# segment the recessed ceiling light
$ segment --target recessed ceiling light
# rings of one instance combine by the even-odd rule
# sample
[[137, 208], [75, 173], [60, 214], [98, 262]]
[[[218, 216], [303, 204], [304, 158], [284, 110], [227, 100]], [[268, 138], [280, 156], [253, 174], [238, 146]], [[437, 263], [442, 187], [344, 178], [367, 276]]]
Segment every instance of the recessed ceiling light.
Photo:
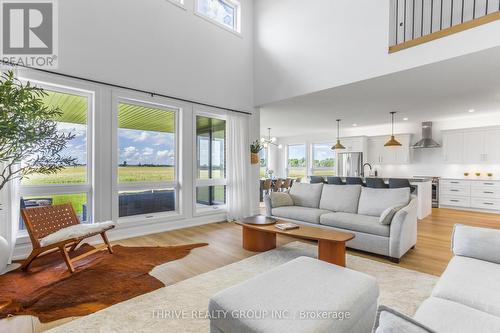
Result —
[[359, 125], [357, 123], [353, 123], [352, 125], [353, 127], [357, 127]]
[[402, 119], [405, 121], [408, 121], [410, 119], [406, 117]]
[[475, 109], [469, 109], [468, 112], [470, 113], [474, 113], [475, 111]]

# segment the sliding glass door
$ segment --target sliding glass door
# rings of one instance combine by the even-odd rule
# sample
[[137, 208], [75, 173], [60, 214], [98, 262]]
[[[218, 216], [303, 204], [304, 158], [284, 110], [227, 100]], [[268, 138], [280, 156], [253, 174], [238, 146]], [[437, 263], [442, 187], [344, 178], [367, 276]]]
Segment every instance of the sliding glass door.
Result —
[[213, 209], [218, 209], [226, 204], [226, 122], [224, 119], [201, 115], [197, 115], [195, 120], [196, 132], [196, 212], [201, 212]]

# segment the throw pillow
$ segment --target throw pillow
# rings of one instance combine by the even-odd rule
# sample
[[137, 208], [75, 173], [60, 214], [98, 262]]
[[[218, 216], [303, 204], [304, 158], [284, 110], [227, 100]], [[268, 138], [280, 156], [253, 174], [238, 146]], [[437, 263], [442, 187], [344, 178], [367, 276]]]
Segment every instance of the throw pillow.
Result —
[[388, 208], [383, 211], [379, 219], [380, 224], [386, 225], [390, 225], [392, 221], [395, 214], [404, 207], [406, 206], [402, 205], [396, 205]]
[[270, 195], [272, 208], [273, 207], [274, 208], [285, 206], [293, 206], [294, 204], [292, 197], [287, 193], [281, 192], [272, 192]]

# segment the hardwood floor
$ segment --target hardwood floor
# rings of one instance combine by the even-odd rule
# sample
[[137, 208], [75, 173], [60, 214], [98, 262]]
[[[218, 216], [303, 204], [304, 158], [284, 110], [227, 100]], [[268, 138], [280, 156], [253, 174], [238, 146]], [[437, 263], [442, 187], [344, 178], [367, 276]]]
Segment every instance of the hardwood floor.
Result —
[[[241, 227], [233, 223], [222, 222], [145, 236], [119, 241], [113, 243], [129, 246], [146, 246], [171, 245], [201, 242], [208, 242], [209, 246], [193, 250], [190, 255], [182, 259], [164, 265], [161, 269], [157, 269], [155, 274], [160, 274], [170, 285], [183, 280], [241, 260], [255, 254], [241, 248]], [[500, 229], [500, 215], [445, 209], [434, 209], [431, 216], [418, 222], [418, 239], [416, 248], [408, 252], [401, 260], [400, 264], [394, 264], [385, 258], [357, 251], [347, 250], [351, 254], [434, 275], [441, 275], [452, 256], [450, 248], [453, 225], [459, 224]], [[17, 319], [5, 320], [0, 320], [0, 332], [40, 332], [61, 323], [52, 323], [48, 325], [40, 325], [36, 318], [26, 317], [18, 317]], [[278, 235], [278, 246], [298, 240], [280, 235]]]

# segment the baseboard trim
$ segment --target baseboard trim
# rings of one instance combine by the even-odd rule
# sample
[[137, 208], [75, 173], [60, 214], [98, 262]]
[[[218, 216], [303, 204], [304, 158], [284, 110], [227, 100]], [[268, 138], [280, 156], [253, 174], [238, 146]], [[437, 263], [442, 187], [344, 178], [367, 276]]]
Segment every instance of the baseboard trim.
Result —
[[[110, 241], [115, 241], [137, 237], [164, 232], [173, 230], [180, 229], [213, 223], [226, 221], [228, 215], [224, 214], [216, 214], [198, 217], [190, 219], [184, 219], [172, 221], [168, 221], [153, 223], [140, 223], [133, 225], [129, 224], [117, 225], [117, 227], [107, 233], [108, 237]], [[31, 251], [32, 248], [31, 243], [25, 242], [17, 243], [15, 248], [12, 260], [21, 260], [27, 257]], [[96, 244], [103, 241], [98, 237], [88, 238], [87, 244]]]

